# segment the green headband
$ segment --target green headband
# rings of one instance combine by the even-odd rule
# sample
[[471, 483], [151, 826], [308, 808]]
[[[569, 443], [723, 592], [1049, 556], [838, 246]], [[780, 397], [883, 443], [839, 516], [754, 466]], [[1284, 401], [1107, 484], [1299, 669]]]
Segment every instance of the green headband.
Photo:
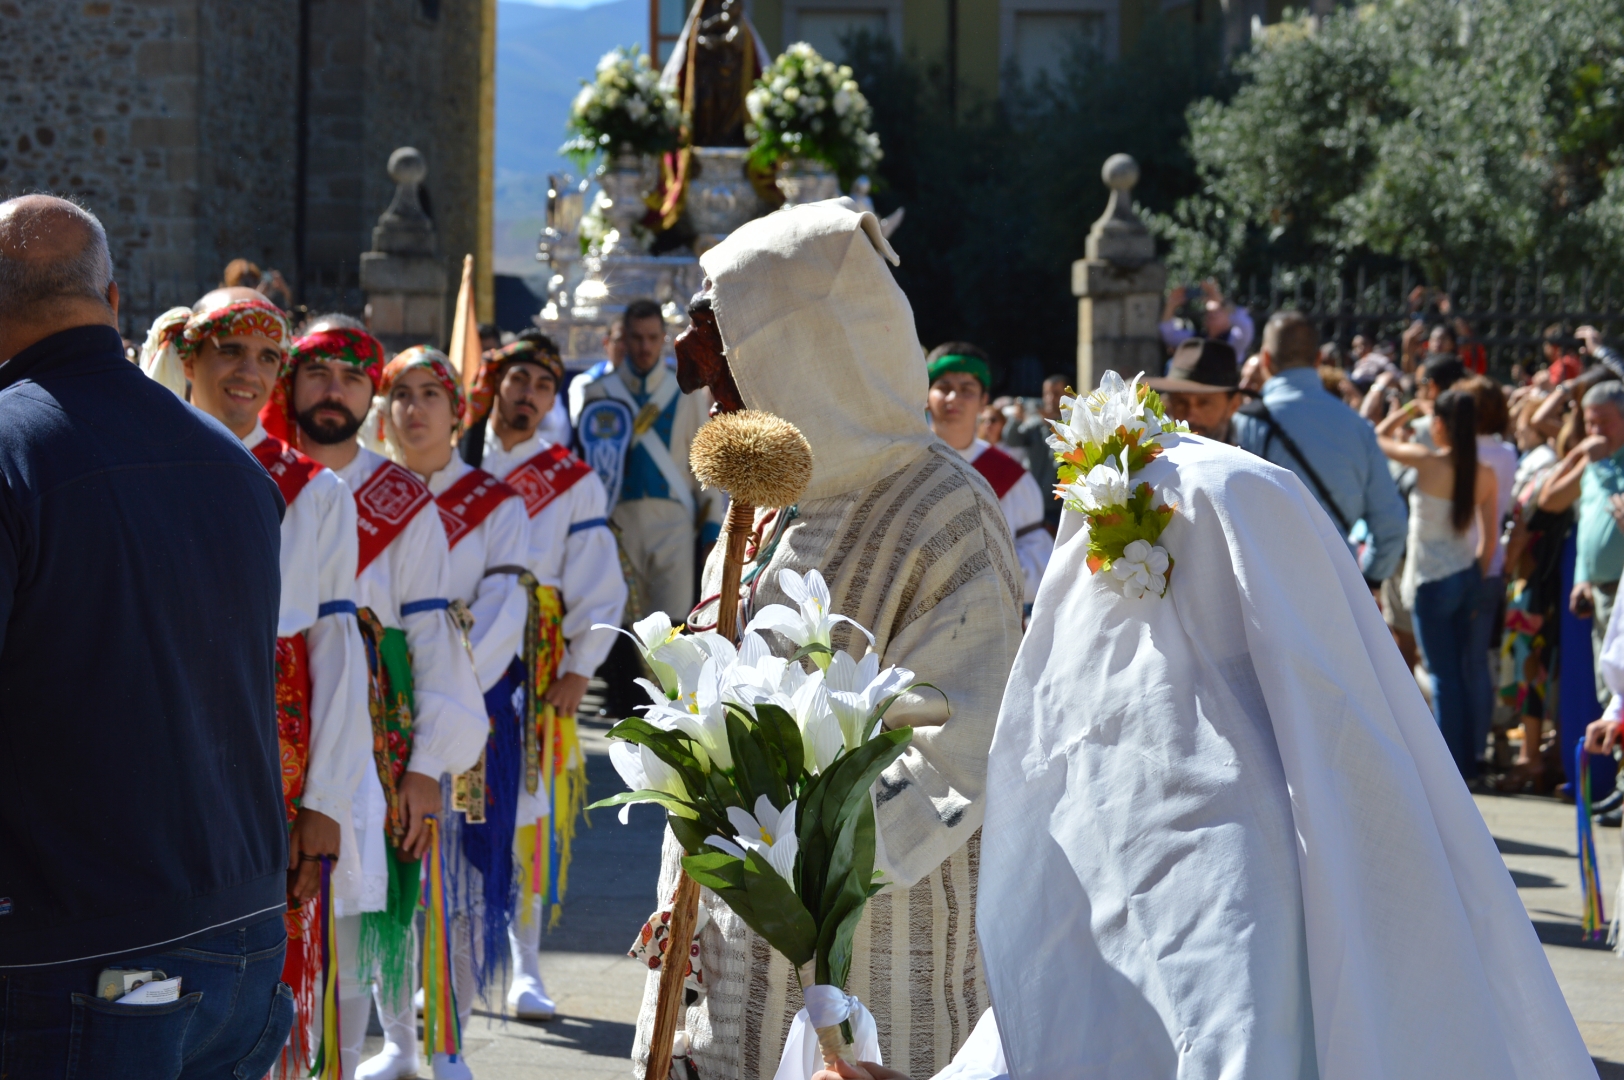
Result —
[[963, 354], [946, 354], [928, 362], [928, 378], [932, 383], [943, 374], [951, 372], [963, 372], [971, 374], [982, 384], [984, 390], [990, 391], [990, 369], [988, 363], [979, 357]]

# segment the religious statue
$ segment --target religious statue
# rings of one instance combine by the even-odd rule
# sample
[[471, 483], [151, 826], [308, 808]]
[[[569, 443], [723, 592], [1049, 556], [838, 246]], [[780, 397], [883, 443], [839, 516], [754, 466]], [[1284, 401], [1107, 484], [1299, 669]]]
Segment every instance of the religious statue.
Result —
[[764, 47], [744, 11], [744, 0], [698, 0], [686, 21], [682, 34], [661, 79], [674, 89], [691, 126], [690, 146], [748, 146], [744, 128], [747, 117], [745, 97], [769, 62]]

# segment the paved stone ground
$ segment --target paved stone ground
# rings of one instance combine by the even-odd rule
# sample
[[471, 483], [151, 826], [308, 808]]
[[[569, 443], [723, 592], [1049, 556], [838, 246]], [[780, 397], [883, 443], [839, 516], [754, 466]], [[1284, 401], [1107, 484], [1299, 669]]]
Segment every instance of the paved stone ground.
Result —
[[[541, 963], [545, 982], [559, 1006], [559, 1017], [547, 1023], [525, 1022], [478, 1010], [467, 1034], [468, 1060], [479, 1080], [604, 1080], [630, 1077], [629, 1054], [644, 981], [642, 969], [624, 954], [636, 930], [653, 907], [661, 834], [661, 813], [652, 807], [635, 807], [628, 826], [619, 825], [614, 812], [598, 811], [578, 836], [568, 900], [560, 927], [543, 938]], [[1544, 798], [1479, 796], [1476, 801], [1495, 838], [1598, 1067], [1600, 1080], [1624, 1080], [1624, 963], [1602, 944], [1582, 941], [1579, 925], [1582, 903], [1578, 887], [1573, 808]], [[595, 799], [622, 788], [606, 757], [605, 724], [584, 723], [581, 731], [589, 752], [589, 787]], [[1609, 914], [1624, 857], [1617, 830], [1598, 830], [1598, 852]]]

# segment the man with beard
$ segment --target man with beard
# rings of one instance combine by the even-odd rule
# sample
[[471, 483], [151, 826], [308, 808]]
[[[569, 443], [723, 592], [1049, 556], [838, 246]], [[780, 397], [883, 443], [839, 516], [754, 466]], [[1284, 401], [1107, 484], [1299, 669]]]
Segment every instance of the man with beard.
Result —
[[[742, 226], [701, 257], [707, 287], [690, 309], [695, 324], [678, 342], [679, 376], [688, 390], [707, 385], [724, 411], [747, 407], [777, 414], [799, 427], [811, 446], [815, 468], [797, 506], [757, 509], [744, 595], [721, 600], [743, 606], [741, 625], [768, 603], [791, 603], [780, 588], [781, 570], [819, 571], [829, 586], [827, 608], [871, 629], [880, 665], [907, 667], [939, 690], [902, 695], [884, 717], [886, 727], [911, 726], [911, 745], [875, 784], [876, 868], [884, 875], [855, 932], [849, 985], [875, 1016], [883, 1060], [923, 1077], [946, 1065], [988, 1005], [974, 923], [987, 752], [1001, 691], [1021, 637], [1021, 572], [1000, 507], [972, 465], [928, 429], [921, 407], [928, 393], [925, 358], [915, 338], [913, 312], [885, 262], [896, 258], [873, 215], [826, 202], [791, 207]], [[698, 942], [707, 996], [684, 1013], [689, 1055], [701, 1076], [715, 1080], [773, 1077], [800, 996], [793, 968], [722, 902], [712, 900]], [[657, 971], [648, 979], [633, 1053], [640, 1063], [647, 1055], [659, 982]], [[668, 834], [656, 898], [668, 903], [676, 884], [681, 849]], [[832, 634], [833, 647], [859, 657], [869, 643], [842, 624]], [[718, 549], [706, 567], [704, 594], [718, 593], [723, 555]], [[769, 632], [775, 652], [788, 657], [794, 645]], [[695, 613], [699, 624], [715, 624], [714, 602]]]
[[[291, 349], [288, 367], [262, 419], [273, 435], [295, 421], [299, 449], [338, 474], [355, 496], [358, 530], [356, 600], [368, 657], [375, 770], [367, 770], [352, 814], [363, 876], [360, 901], [338, 904], [343, 1071], [359, 1079], [403, 1076], [405, 1063], [394, 1058], [365, 1073], [358, 1071], [367, 1018], [365, 987], [376, 978], [381, 1001], [404, 991], [410, 973], [411, 929], [418, 898], [418, 865], [432, 837], [424, 817], [442, 815], [440, 776], [464, 772], [476, 763], [487, 739], [488, 721], [474, 671], [448, 610], [449, 546], [429, 489], [408, 471], [359, 444], [356, 436], [370, 409], [384, 363], [384, 347], [353, 319], [326, 315], [313, 321]], [[368, 951], [368, 971], [358, 963], [364, 918]]]
[[578, 808], [564, 793], [585, 763], [574, 741], [575, 717], [592, 674], [605, 661], [615, 634], [594, 625], [619, 626], [627, 594], [614, 537], [607, 524], [607, 494], [597, 475], [563, 446], [550, 442], [538, 424], [553, 411], [564, 372], [563, 362], [551, 340], [535, 333], [485, 356], [468, 406], [472, 436], [461, 444], [465, 461], [477, 456], [483, 469], [519, 493], [530, 522], [525, 566], [536, 582], [543, 624], [550, 628], [551, 644], [537, 662], [535, 696], [544, 706], [537, 726], [553, 732], [552, 745], [542, 736], [540, 769], [544, 783], [519, 808], [520, 849], [546, 864], [540, 869], [548, 895], [532, 897], [510, 926], [516, 974], [507, 1000], [521, 1018], [550, 1018], [555, 1010], [540, 977], [537, 954], [541, 920], [563, 900], [559, 885], [568, 861], [567, 827]]
[[367, 669], [354, 603], [357, 544], [354, 501], [336, 474], [266, 432], [258, 418], [282, 369], [291, 336], [283, 313], [253, 289], [232, 286], [208, 293], [192, 308], [176, 308], [157, 319], [143, 349], [143, 370], [179, 372], [190, 387], [192, 403], [239, 437], [277, 483], [287, 507], [281, 523], [281, 586], [276, 655], [276, 696], [283, 793], [289, 828], [288, 895], [295, 909], [287, 915], [289, 946], [282, 979], [293, 989], [299, 1009], [294, 1038], [296, 1064], [306, 1063], [320, 1038], [316, 977], [320, 967], [320, 859], [337, 861], [331, 895], [359, 902], [360, 864], [351, 830], [353, 797], [370, 764], [371, 737], [366, 713]]

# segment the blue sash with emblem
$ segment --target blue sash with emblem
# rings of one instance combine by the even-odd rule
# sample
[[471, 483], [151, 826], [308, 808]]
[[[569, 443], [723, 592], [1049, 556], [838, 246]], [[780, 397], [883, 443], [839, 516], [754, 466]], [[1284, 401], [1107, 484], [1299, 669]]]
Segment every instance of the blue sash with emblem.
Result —
[[577, 436], [583, 460], [597, 473], [607, 493], [607, 509], [612, 511], [618, 500], [624, 480], [626, 460], [633, 436], [633, 415], [629, 405], [611, 398], [601, 398], [586, 403], [582, 409], [577, 424]]

